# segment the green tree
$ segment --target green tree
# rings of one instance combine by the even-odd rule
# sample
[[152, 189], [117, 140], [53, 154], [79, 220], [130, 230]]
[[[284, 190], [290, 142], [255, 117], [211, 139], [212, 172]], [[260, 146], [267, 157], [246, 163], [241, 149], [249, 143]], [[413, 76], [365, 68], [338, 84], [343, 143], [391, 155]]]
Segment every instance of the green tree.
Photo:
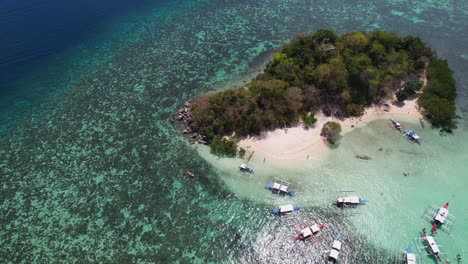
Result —
[[321, 131], [321, 135], [327, 139], [330, 143], [334, 144], [338, 142], [338, 141], [341, 137], [340, 132], [341, 134], [342, 129], [340, 124], [332, 121], [328, 121], [330, 122], [325, 123]]
[[240, 148], [238, 152], [238, 157], [242, 159], [245, 157], [246, 151], [244, 148]]
[[372, 60], [375, 66], [376, 65], [377, 66], [382, 64], [385, 62], [386, 62], [387, 53], [384, 46], [381, 43], [377, 42], [372, 42], [371, 47], [369, 51], [369, 56]]
[[325, 29], [321, 29], [317, 31], [313, 36], [318, 42], [325, 42], [334, 44], [337, 40], [339, 37], [333, 30]]
[[379, 30], [372, 32], [370, 35], [371, 40], [379, 43], [384, 46], [387, 53], [389, 53], [397, 47], [400, 43], [400, 39], [396, 34], [387, 32], [380, 30]]
[[406, 83], [403, 89], [399, 90], [396, 94], [396, 97], [398, 101], [402, 102], [412, 96], [418, 91], [422, 88], [422, 83], [418, 81], [415, 80], [411, 80], [407, 82]]
[[305, 126], [307, 128], [311, 126], [315, 123], [316, 123], [317, 119], [312, 115], [305, 114], [302, 118]]
[[406, 50], [407, 50], [413, 60], [418, 60], [420, 57], [425, 56], [430, 56], [432, 52], [422, 40], [418, 37], [411, 36], [407, 36], [402, 39], [401, 43], [401, 47]]
[[431, 121], [432, 125], [439, 127], [447, 131], [451, 132], [456, 126], [454, 119], [457, 119], [456, 111], [456, 107], [454, 102], [456, 97], [456, 84], [453, 76], [453, 72], [449, 67], [447, 61], [435, 57], [430, 63], [428, 73], [428, 83], [418, 101], [419, 105], [425, 109], [426, 115]]
[[418, 102], [427, 112], [427, 115], [430, 119], [433, 126], [440, 127], [446, 131], [450, 131], [456, 128], [456, 125], [454, 121], [457, 117], [456, 112], [456, 108], [454, 104], [445, 98], [442, 98], [436, 95], [429, 93], [424, 93], [419, 97]]
[[346, 34], [342, 36], [342, 39], [345, 45], [349, 47], [354, 51], [357, 53], [365, 50], [369, 42], [369, 38], [368, 37], [365, 33], [359, 31], [357, 32], [353, 32]]
[[227, 139], [220, 136], [215, 136], [212, 141], [210, 145], [210, 149], [212, 154], [214, 154], [218, 156], [235, 157], [237, 152], [237, 144], [235, 139]]
[[347, 106], [346, 104], [345, 112], [346, 116], [361, 116], [364, 111], [364, 109], [362, 105], [356, 104], [348, 104]]

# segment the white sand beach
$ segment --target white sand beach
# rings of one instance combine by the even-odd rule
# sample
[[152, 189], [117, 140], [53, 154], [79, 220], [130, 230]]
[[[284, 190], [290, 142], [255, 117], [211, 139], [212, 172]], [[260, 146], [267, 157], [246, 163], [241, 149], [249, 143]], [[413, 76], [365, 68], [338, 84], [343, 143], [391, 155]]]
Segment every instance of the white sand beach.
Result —
[[269, 131], [259, 136], [244, 138], [239, 141], [238, 146], [250, 151], [255, 151], [255, 155], [265, 156], [267, 159], [280, 160], [304, 160], [310, 158], [318, 159], [323, 153], [323, 151], [328, 149], [328, 143], [320, 136], [321, 130], [324, 124], [329, 121], [334, 121], [340, 123], [342, 127], [342, 136], [357, 127], [361, 127], [374, 120], [380, 119], [401, 118], [419, 120], [422, 116], [418, 109], [416, 99], [405, 101], [403, 105], [392, 104], [390, 101], [380, 107], [375, 106], [365, 109], [364, 115], [356, 118], [348, 118], [343, 120], [331, 117], [326, 117], [321, 113], [316, 116], [317, 121], [312, 128], [305, 129], [303, 124], [298, 124], [297, 126], [285, 129], [277, 129], [273, 131]]

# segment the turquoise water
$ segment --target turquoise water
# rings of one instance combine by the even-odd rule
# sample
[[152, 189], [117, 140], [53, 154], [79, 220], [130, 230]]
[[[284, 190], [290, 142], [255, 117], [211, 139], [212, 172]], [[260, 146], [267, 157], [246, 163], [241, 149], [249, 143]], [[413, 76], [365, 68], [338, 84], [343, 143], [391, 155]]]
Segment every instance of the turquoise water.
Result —
[[[329, 27], [339, 31], [381, 29], [419, 36], [429, 43], [454, 68], [459, 90], [458, 105], [462, 119], [467, 109], [466, 98], [467, 82], [463, 77], [468, 70], [466, 22], [468, 18], [468, 3], [461, 1], [244, 1], [204, 1], [176, 2], [163, 9], [151, 9], [114, 21], [95, 39], [84, 42], [57, 56], [57, 60], [19, 81], [32, 89], [26, 94], [38, 94], [25, 102], [20, 99], [2, 103], [0, 154], [1, 199], [0, 204], [0, 259], [4, 262], [73, 262], [218, 263], [222, 262], [241, 263], [321, 263], [332, 239], [339, 235], [345, 242], [342, 257], [348, 263], [391, 263], [394, 251], [406, 247], [424, 226], [431, 226], [420, 217], [427, 205], [451, 201], [451, 211], [457, 218], [454, 230], [450, 235], [437, 235], [451, 258], [457, 251], [468, 255], [466, 212], [463, 208], [464, 167], [467, 157], [465, 140], [468, 128], [463, 119], [454, 136], [440, 136], [437, 130], [418, 130], [425, 140], [421, 146], [409, 144], [387, 127], [384, 121], [377, 121], [346, 135], [340, 147], [326, 153], [323, 158], [300, 168], [271, 166], [256, 178], [237, 173], [235, 160], [212, 166], [213, 160], [204, 160], [169, 120], [170, 115], [188, 98], [243, 82], [258, 72], [275, 49], [298, 33]], [[273, 197], [261, 188], [265, 179], [272, 179], [277, 172], [299, 187], [300, 195], [292, 200], [304, 208], [294, 219], [278, 219], [269, 214], [271, 207], [291, 200]], [[294, 224], [309, 218], [329, 223], [323, 240], [312, 247], [293, 242]], [[369, 199], [370, 203], [352, 215], [328, 206], [337, 189], [352, 188]], [[364, 150], [375, 159], [367, 163], [354, 158], [355, 152]], [[193, 180], [184, 174], [191, 169], [197, 177]], [[400, 174], [405, 170], [412, 171], [407, 178]], [[233, 172], [226, 169], [232, 162]], [[42, 99], [36, 105], [35, 97]]]

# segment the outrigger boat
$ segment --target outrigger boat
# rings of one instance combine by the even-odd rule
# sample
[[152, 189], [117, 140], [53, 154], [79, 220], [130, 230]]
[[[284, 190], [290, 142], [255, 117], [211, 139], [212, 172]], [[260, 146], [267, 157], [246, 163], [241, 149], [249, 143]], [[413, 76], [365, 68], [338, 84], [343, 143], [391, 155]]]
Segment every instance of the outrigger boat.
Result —
[[294, 195], [295, 193], [296, 192], [289, 188], [289, 183], [278, 179], [275, 179], [274, 184], [268, 183], [264, 187], [270, 190], [274, 193], [276, 193], [284, 195]]
[[283, 205], [278, 207], [278, 208], [273, 210], [272, 213], [276, 215], [284, 215], [294, 213], [292, 212], [300, 210], [300, 206], [294, 206], [290, 204], [287, 205]]
[[345, 197], [339, 198], [331, 203], [339, 207], [350, 206], [354, 206], [361, 205], [367, 203], [367, 200], [359, 198], [360, 197], [354, 196], [347, 196], [349, 197]]
[[339, 254], [343, 243], [338, 240], [334, 240], [331, 250], [329, 254], [329, 258], [327, 258], [331, 261], [336, 262], [338, 259]]
[[426, 244], [430, 254], [436, 258], [437, 260], [437, 261], [441, 262], [441, 259], [439, 255], [440, 251], [439, 247], [436, 243], [435, 239], [431, 236], [427, 236], [425, 229], [425, 228], [422, 229], [424, 241]]
[[404, 251], [403, 255], [405, 263], [406, 264], [416, 264], [416, 256], [413, 252], [411, 246], [409, 245], [406, 250], [407, 251]]
[[390, 119], [391, 123], [391, 127], [397, 130], [401, 131], [403, 128], [403, 126], [397, 121], [393, 119]]
[[304, 225], [299, 225], [295, 227], [298, 228], [302, 228], [299, 233], [294, 239], [295, 240], [308, 240], [314, 238], [315, 235], [318, 234], [321, 229], [324, 228], [325, 224], [322, 223], [318, 224], [314, 223], [316, 224], [310, 225], [312, 226], [306, 225], [304, 228]]
[[244, 163], [239, 166], [240, 171], [245, 172], [253, 173], [253, 168], [251, 165], [247, 164], [244, 164]]
[[416, 132], [409, 130], [411, 131], [406, 132], [406, 130], [404, 135], [410, 140], [410, 141], [420, 144], [421, 138], [416, 134], [414, 133]]
[[428, 206], [423, 215], [423, 217], [429, 221], [433, 224], [432, 229], [432, 233], [435, 234], [439, 228], [448, 233], [450, 233], [454, 225], [455, 219], [453, 215], [449, 213], [448, 206], [449, 208], [449, 202], [446, 202], [443, 207], [441, 207], [434, 205]]

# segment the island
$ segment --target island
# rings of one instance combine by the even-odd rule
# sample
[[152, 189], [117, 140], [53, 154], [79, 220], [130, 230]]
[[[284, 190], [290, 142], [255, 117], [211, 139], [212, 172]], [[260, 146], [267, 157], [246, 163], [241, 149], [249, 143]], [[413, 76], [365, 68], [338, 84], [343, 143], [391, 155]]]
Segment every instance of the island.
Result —
[[[280, 128], [287, 129], [296, 124], [301, 123], [305, 129], [317, 125], [317, 119], [328, 126], [317, 133], [334, 136], [328, 141], [335, 143], [338, 139], [336, 131], [341, 131], [340, 122], [361, 117], [372, 109], [420, 112], [433, 126], [447, 132], [452, 132], [456, 127], [456, 82], [446, 60], [439, 58], [433, 50], [418, 37], [411, 36], [399, 37], [398, 35], [380, 30], [368, 33], [359, 31], [339, 35], [332, 30], [323, 29], [309, 35], [302, 35], [295, 38], [275, 53], [263, 72], [247, 84], [199, 97], [185, 103], [185, 108], [179, 109], [176, 118], [185, 124], [184, 133], [189, 134], [193, 142], [210, 144], [212, 153], [226, 156], [245, 155], [245, 149], [237, 146], [238, 139], [250, 140], [247, 137]], [[398, 107], [390, 107], [391, 102]]]

